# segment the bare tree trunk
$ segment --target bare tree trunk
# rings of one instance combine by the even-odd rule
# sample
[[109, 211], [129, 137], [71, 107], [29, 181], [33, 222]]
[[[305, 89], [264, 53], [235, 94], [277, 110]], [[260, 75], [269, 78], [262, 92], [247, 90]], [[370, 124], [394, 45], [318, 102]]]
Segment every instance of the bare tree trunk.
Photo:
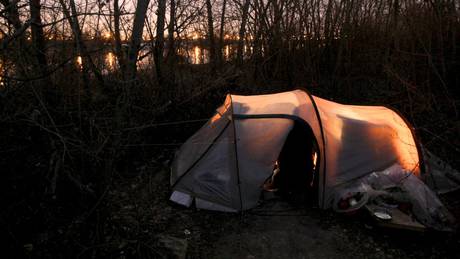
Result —
[[45, 50], [45, 44], [42, 25], [40, 11], [41, 7], [40, 0], [29, 0], [31, 20], [32, 43], [34, 49], [34, 53], [40, 74], [40, 76], [45, 77], [47, 76], [47, 60]]
[[223, 63], [222, 62], [224, 59], [223, 55], [224, 41], [224, 30], [225, 20], [226, 4], [227, 0], [223, 0], [222, 7], [221, 17], [220, 24], [219, 46], [218, 53], [219, 53], [218, 58], [219, 56], [219, 63]]
[[83, 61], [88, 63], [89, 67], [89, 70], [92, 71], [101, 87], [104, 87], [104, 81], [101, 74], [95, 65], [92, 59], [87, 50], [87, 46], [86, 45], [83, 41], [81, 30], [78, 20], [78, 14], [76, 9], [75, 0], [71, 0], [69, 1], [72, 14], [74, 23], [74, 27], [76, 35], [78, 35], [76, 38], [80, 47], [81, 55], [83, 59]]
[[279, 73], [281, 52], [283, 50], [282, 45], [282, 38], [281, 25], [283, 14], [283, 2], [278, 0], [273, 0], [271, 1], [273, 8], [273, 22], [271, 31], [271, 35], [272, 39], [271, 39], [269, 47], [270, 62], [268, 63], [270, 66], [270, 71], [273, 75], [277, 76], [281, 73]]
[[22, 25], [19, 14], [18, 7], [18, 1], [12, 0], [0, 0], [0, 1], [5, 8], [2, 12], [5, 11], [7, 15], [7, 19], [9, 24], [12, 25], [15, 31], [19, 31], [21, 29]]
[[[64, 1], [65, 0], [59, 0], [60, 3], [63, 9], [63, 12], [66, 18], [71, 26], [73, 34], [75, 39], [75, 43], [78, 55], [82, 57], [82, 61], [83, 61], [81, 65], [83, 71], [82, 76], [85, 92], [86, 90], [89, 95], [89, 80], [87, 70], [87, 65], [85, 61], [86, 60], [83, 60], [82, 42], [80, 38], [81, 38], [81, 33], [80, 28], [78, 22], [77, 16], [73, 15], [72, 17], [71, 15]], [[72, 2], [69, 4], [72, 5]]]
[[134, 18], [133, 27], [130, 46], [128, 53], [127, 68], [127, 80], [133, 80], [136, 78], [137, 66], [136, 62], [137, 62], [138, 53], [140, 49], [141, 44], [145, 18], [149, 3], [149, 0], [138, 0]]
[[263, 63], [263, 59], [266, 54], [265, 52], [266, 48], [264, 46], [264, 34], [268, 31], [266, 23], [267, 13], [269, 6], [269, 1], [265, 2], [262, 0], [254, 0], [255, 19], [255, 23], [253, 48], [254, 72], [254, 77], [255, 79], [263, 77], [263, 72], [264, 68]]
[[[400, 5], [399, 0], [395, 0], [394, 3], [393, 23], [394, 25], [393, 30], [397, 31], [398, 27], [398, 21], [400, 9]], [[394, 32], [393, 36], [394, 38], [394, 48], [397, 50], [399, 50], [399, 39], [397, 34], [396, 36]]]
[[248, 18], [249, 8], [250, 4], [250, 0], [245, 0], [245, 2], [243, 6], [242, 18], [240, 27], [239, 31], [239, 35], [237, 51], [237, 63], [242, 64], [243, 59], [244, 41], [246, 30], [246, 26]]
[[122, 49], [120, 30], [120, 13], [119, 2], [118, 0], [114, 0], [113, 6], [114, 8], [114, 42], [115, 50], [122, 77], [124, 80], [125, 78], [126, 66], [124, 53]]
[[325, 13], [324, 32], [324, 33], [326, 48], [329, 48], [331, 44], [333, 37], [334, 29], [332, 25], [332, 6], [333, 0], [328, 0], [328, 1]]
[[[30, 21], [23, 24], [20, 19], [18, 7], [18, 1], [14, 0], [0, 0], [0, 4], [1, 2], [5, 9], [1, 11], [6, 14], [6, 19], [8, 23], [9, 27], [13, 27], [13, 30], [11, 31], [9, 36], [2, 39], [0, 47], [0, 50], [6, 49], [10, 43], [17, 39], [18, 39], [18, 45], [17, 49], [19, 54], [25, 50], [25, 40], [24, 33], [30, 25]], [[26, 70], [23, 65], [21, 61], [13, 57], [15, 63], [16, 63], [19, 74], [24, 75], [22, 76], [27, 76]]]
[[98, 82], [101, 87], [104, 87], [104, 81], [100, 73], [91, 58], [83, 41], [82, 36], [81, 29], [78, 20], [78, 16], [74, 0], [69, 0], [70, 8], [72, 15], [69, 11], [64, 1], [65, 0], [59, 0], [60, 3], [63, 9], [64, 16], [65, 16], [71, 26], [73, 35], [74, 35], [76, 47], [78, 55], [82, 57], [82, 69], [83, 71], [82, 76], [84, 83], [85, 89], [88, 95], [90, 95], [89, 82], [88, 74], [90, 70], [94, 73]]
[[354, 7], [354, 0], [343, 2], [340, 3], [345, 3], [343, 9], [343, 13], [344, 15], [341, 23], [342, 25], [340, 29], [340, 41], [338, 47], [337, 54], [335, 62], [335, 66], [333, 74], [333, 78], [339, 76], [343, 69], [343, 53], [346, 46], [348, 42], [352, 35], [351, 20], [352, 11]]
[[164, 42], [164, 32], [165, 22], [166, 4], [166, 0], [158, 0], [157, 19], [156, 33], [155, 44], [154, 55], [155, 65], [158, 83], [161, 86], [163, 83], [162, 66], [163, 62]]
[[168, 87], [168, 91], [171, 92], [175, 92], [175, 90], [171, 88], [174, 87], [175, 77], [175, 70], [174, 68], [176, 55], [175, 44], [175, 40], [174, 35], [176, 27], [176, 0], [170, 0], [170, 7], [168, 31], [168, 50], [166, 58], [168, 65], [169, 65], [168, 82], [172, 82], [171, 83], [170, 87]]
[[175, 44], [174, 37], [176, 22], [176, 4], [175, 0], [170, 0], [170, 14], [168, 30], [168, 46], [167, 59], [171, 66], [174, 59], [175, 53]]
[[206, 0], [207, 13], [208, 31], [208, 38], [210, 55], [210, 59], [211, 69], [215, 71], [216, 59], [216, 53], [214, 31], [213, 18], [211, 1], [210, 0]]

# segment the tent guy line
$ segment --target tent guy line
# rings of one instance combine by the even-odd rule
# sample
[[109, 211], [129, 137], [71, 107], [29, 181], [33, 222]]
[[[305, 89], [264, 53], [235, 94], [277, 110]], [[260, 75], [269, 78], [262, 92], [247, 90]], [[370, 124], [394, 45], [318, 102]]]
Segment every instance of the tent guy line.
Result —
[[150, 124], [140, 126], [136, 127], [132, 127], [123, 129], [123, 131], [138, 130], [140, 130], [148, 128], [162, 126], [179, 125], [183, 124], [200, 122], [207, 121], [210, 119], [208, 118], [203, 118], [201, 119], [182, 120], [180, 121], [169, 121], [161, 122]]

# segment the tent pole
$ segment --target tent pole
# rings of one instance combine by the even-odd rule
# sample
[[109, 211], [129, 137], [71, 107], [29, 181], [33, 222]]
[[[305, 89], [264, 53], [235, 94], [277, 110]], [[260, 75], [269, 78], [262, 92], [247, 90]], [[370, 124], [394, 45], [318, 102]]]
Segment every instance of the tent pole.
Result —
[[234, 145], [235, 153], [235, 160], [237, 175], [237, 181], [239, 194], [240, 204], [240, 212], [242, 215], [243, 211], [243, 205], [241, 193], [241, 187], [239, 167], [238, 155], [237, 142], [236, 128], [235, 123], [234, 117], [233, 102], [232, 97], [229, 93], [231, 105], [231, 121], [233, 128]]
[[[322, 159], [323, 163], [323, 170], [319, 170], [320, 172], [320, 178], [322, 175], [322, 187], [321, 202], [320, 207], [324, 209], [325, 198], [326, 178], [326, 144], [324, 131], [320, 114], [319, 110], [315, 101], [313, 97], [308, 90], [304, 89], [299, 89], [302, 91], [306, 93], [312, 103], [313, 106], [317, 117], [320, 129], [322, 143], [323, 147], [322, 146], [323, 151], [322, 158], [320, 155], [320, 164]], [[319, 186], [320, 182], [318, 180], [318, 188]]]

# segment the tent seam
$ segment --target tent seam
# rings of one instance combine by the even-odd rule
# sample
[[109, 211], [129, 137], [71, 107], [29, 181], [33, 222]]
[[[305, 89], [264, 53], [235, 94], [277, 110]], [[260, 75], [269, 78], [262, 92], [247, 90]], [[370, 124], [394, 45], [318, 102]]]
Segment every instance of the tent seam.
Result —
[[326, 143], [325, 139], [323, 126], [320, 114], [316, 102], [315, 102], [313, 97], [308, 90], [304, 89], [300, 89], [298, 90], [302, 91], [307, 94], [307, 95], [312, 103], [315, 110], [315, 113], [317, 117], [319, 124], [320, 127], [321, 137], [323, 144], [323, 158], [324, 162], [323, 175], [323, 185], [322, 196], [321, 207], [324, 207], [325, 197], [326, 174], [326, 168], [327, 164], [326, 157]]

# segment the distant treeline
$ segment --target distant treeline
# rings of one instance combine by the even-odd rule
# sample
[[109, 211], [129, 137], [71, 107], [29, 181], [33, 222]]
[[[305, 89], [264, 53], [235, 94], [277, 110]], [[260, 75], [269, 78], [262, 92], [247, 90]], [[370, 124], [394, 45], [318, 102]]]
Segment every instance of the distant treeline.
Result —
[[[158, 84], [172, 78], [170, 74], [182, 44], [188, 44], [190, 39], [199, 40], [208, 48], [210, 64], [209, 68], [214, 71], [223, 66], [225, 41], [231, 40], [236, 44], [233, 64], [253, 68], [251, 72], [256, 81], [275, 79], [287, 80], [293, 84], [306, 81], [334, 80], [338, 82], [368, 79], [378, 77], [409, 87], [431, 92], [431, 88], [435, 86], [447, 96], [454, 93], [458, 80], [460, 1], [450, 0], [310, 0], [200, 0], [196, 1], [176, 0], [139, 1], [99, 0], [95, 1], [75, 0], [1, 0], [2, 8], [0, 15], [1, 50], [0, 54], [4, 85], [9, 79], [30, 80], [39, 77], [49, 77], [78, 56], [82, 58], [82, 73], [81, 78], [86, 88], [90, 83], [89, 77], [94, 77], [100, 86], [104, 85], [104, 79], [92, 60], [97, 54], [101, 44], [91, 44], [95, 41], [110, 45], [117, 58], [120, 80], [132, 80], [136, 78], [136, 60], [152, 56], [155, 61], [152, 67]], [[49, 50], [56, 40], [73, 40], [73, 53], [51, 54]], [[147, 45], [153, 50], [145, 55], [139, 55], [139, 51]]]

